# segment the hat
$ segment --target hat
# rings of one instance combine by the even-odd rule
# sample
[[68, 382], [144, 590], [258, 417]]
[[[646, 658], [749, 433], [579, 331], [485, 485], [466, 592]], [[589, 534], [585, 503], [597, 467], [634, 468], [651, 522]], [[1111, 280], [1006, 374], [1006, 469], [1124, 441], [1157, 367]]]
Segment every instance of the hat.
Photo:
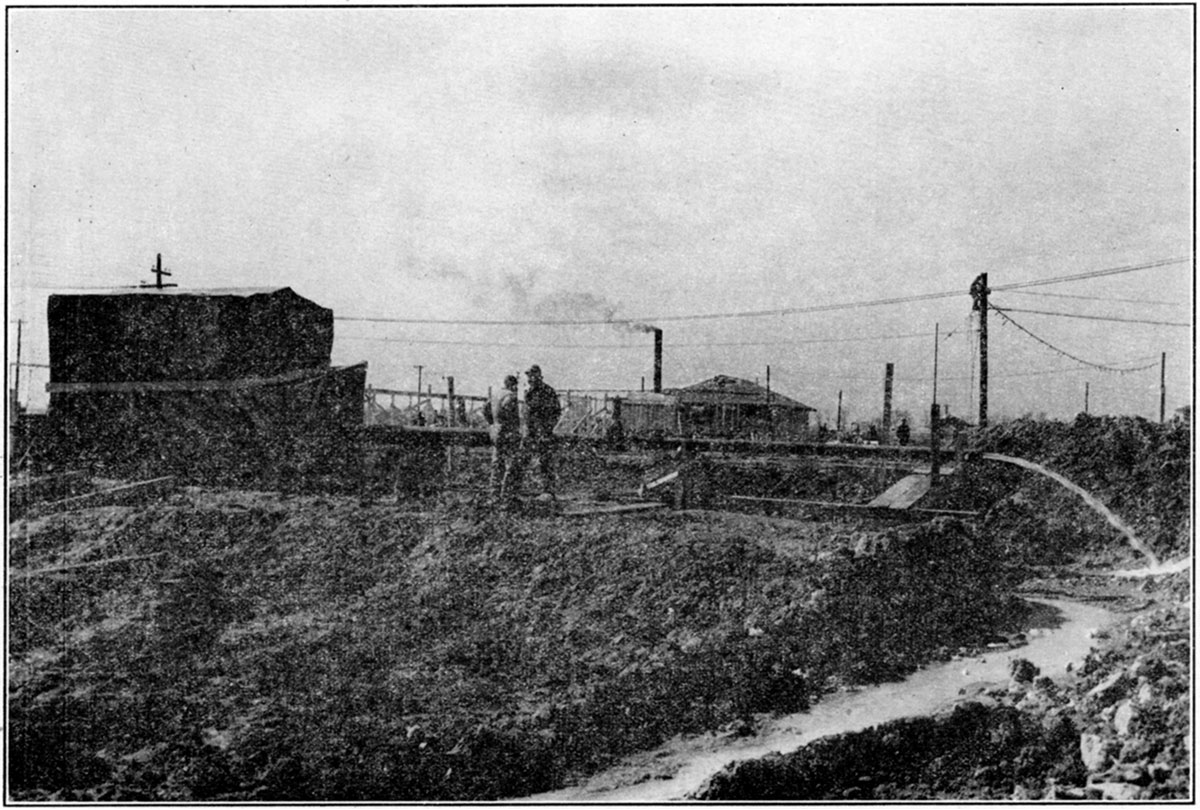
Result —
[[528, 375], [532, 374], [541, 376], [541, 370], [539, 365], [534, 364], [527, 370], [526, 374]]
[[504, 385], [506, 388], [512, 386], [516, 386], [518, 383], [518, 379], [516, 375], [509, 374], [505, 376], [504, 381]]

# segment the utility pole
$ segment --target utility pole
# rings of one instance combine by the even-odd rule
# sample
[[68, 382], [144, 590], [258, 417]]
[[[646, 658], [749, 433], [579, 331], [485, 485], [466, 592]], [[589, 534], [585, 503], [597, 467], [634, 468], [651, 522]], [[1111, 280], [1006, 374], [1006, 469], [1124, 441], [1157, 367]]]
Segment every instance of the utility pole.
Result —
[[1165, 423], [1166, 394], [1165, 373], [1166, 353], [1164, 351], [1161, 356], [1160, 387], [1160, 423]]
[[[162, 258], [161, 253], [157, 253], [156, 265], [151, 268], [151, 272], [154, 273], [156, 278], [153, 287], [157, 289], [161, 289], [169, 287], [177, 287], [177, 285], [172, 283], [163, 284], [162, 276], [172, 276], [171, 272], [162, 269]], [[141, 287], [149, 287], [152, 285], [142, 284]]]
[[419, 411], [421, 406], [420, 399], [420, 395], [422, 388], [422, 377], [423, 365], [417, 365], [413, 366], [418, 372], [417, 399], [417, 407]]
[[19, 408], [19, 385], [21, 366], [21, 344], [22, 320], [18, 318], [17, 323], [16, 365], [15, 369], [13, 399], [12, 406], [15, 413]]
[[836, 423], [836, 433], [840, 436], [842, 429], [842, 416], [843, 412], [842, 410], [843, 394], [842, 390], [839, 390], [838, 395], [838, 399]]
[[933, 377], [933, 385], [932, 402], [936, 404], [938, 400], [937, 395], [938, 359], [940, 323], [935, 323], [935, 341], [934, 354]]
[[770, 408], [771, 396], [770, 366], [769, 363], [766, 367], [766, 398], [768, 425], [769, 432], [773, 437], [773, 415]]
[[1084, 410], [1084, 414], [1089, 414], [1089, 405], [1090, 383], [1085, 381], [1085, 391]]
[[973, 309], [979, 312], [980, 322], [979, 344], [980, 358], [979, 419], [978, 423], [980, 428], [986, 428], [988, 419], [988, 372], [987, 339], [988, 279], [986, 273], [981, 273], [972, 284], [970, 292], [974, 300]]

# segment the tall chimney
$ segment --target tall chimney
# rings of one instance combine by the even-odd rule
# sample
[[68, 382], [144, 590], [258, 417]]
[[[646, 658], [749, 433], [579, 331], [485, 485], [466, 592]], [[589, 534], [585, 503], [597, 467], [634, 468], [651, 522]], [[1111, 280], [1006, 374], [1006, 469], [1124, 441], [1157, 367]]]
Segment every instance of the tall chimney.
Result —
[[654, 359], [653, 382], [653, 393], [662, 393], [662, 337], [663, 333], [661, 329], [653, 328], [654, 338]]
[[893, 363], [887, 363], [885, 369], [885, 379], [883, 413], [880, 443], [885, 445], [890, 443], [890, 435], [892, 411], [892, 397], [894, 366]]

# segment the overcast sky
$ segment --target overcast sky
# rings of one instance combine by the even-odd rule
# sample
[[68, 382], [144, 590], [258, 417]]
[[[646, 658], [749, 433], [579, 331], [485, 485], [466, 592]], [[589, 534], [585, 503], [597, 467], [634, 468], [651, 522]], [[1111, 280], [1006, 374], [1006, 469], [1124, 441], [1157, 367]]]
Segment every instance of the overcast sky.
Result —
[[[940, 330], [938, 396], [958, 415], [973, 413], [974, 348], [968, 287], [984, 271], [994, 286], [1191, 257], [1193, 225], [1193, 12], [1191, 6], [1101, 7], [262, 9], [8, 9], [8, 260], [10, 361], [16, 318], [23, 320], [23, 361], [46, 362], [45, 306], [52, 287], [137, 284], [160, 252], [181, 287], [289, 286], [346, 318], [618, 321], [613, 325], [558, 326], [414, 324], [337, 320], [334, 362], [370, 361], [368, 381], [378, 387], [415, 388], [418, 363], [437, 391], [454, 374], [459, 392], [477, 393], [537, 361], [557, 388], [637, 388], [652, 375], [652, 340], [623, 321], [653, 323], [665, 330], [665, 385], [682, 386], [720, 373], [764, 381], [832, 417], [840, 390], [853, 420], [879, 414], [885, 362], [896, 365], [896, 408], [924, 415], [931, 400], [935, 325]], [[1013, 312], [1009, 315], [1044, 343], [990, 316], [991, 413], [1072, 416], [1082, 409], [1086, 382], [1092, 411], [1158, 416], [1159, 357], [1167, 352], [1168, 412], [1192, 399], [1193, 345], [1193, 320], [1191, 264], [1176, 263], [1105, 277], [993, 294], [997, 306], [1161, 322], [1131, 323]], [[676, 318], [834, 305], [949, 291], [961, 296], [895, 305], [753, 317]], [[23, 369], [22, 399], [44, 404], [46, 371]], [[1082, 364], [1054, 350], [1093, 364], [1138, 370], [1124, 375]]]

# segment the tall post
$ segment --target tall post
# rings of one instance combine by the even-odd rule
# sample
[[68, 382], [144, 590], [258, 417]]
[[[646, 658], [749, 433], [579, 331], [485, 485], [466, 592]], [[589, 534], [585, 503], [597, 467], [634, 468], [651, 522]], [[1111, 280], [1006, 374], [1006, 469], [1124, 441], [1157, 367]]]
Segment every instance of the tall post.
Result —
[[988, 346], [987, 327], [988, 294], [987, 273], [981, 273], [972, 284], [971, 293], [974, 300], [974, 309], [979, 312], [980, 324], [979, 350], [980, 354], [979, 413], [979, 428], [987, 428], [988, 416], [988, 359], [987, 350]]
[[22, 327], [23, 323], [21, 319], [17, 319], [17, 326], [16, 362], [14, 380], [13, 406], [14, 412], [19, 409], [19, 384], [21, 368], [21, 357]]
[[456, 411], [454, 399], [455, 389], [454, 380], [454, 376], [447, 376], [447, 407], [448, 411], [447, 418], [447, 425], [453, 427], [456, 423]]
[[884, 400], [882, 429], [880, 439], [880, 443], [884, 445], [890, 444], [890, 433], [892, 410], [892, 397], [894, 366], [894, 363], [887, 363], [885, 369]]
[[662, 393], [662, 362], [663, 340], [663, 333], [661, 329], [653, 328], [654, 340], [654, 355], [653, 378], [653, 393]]
[[1089, 405], [1090, 383], [1085, 381], [1085, 391], [1084, 410], [1084, 414], [1089, 414]]
[[840, 435], [842, 431], [842, 420], [843, 412], [842, 408], [843, 396], [843, 391], [839, 390], [838, 395], [838, 399], [836, 423], [836, 433]]
[[1165, 374], [1166, 353], [1164, 351], [1161, 356], [1160, 387], [1160, 424], [1165, 422], [1166, 397]]
[[418, 370], [418, 384], [417, 386], [418, 400], [417, 404], [420, 408], [420, 395], [422, 388], [422, 377], [423, 365], [418, 365], [413, 366]]
[[937, 390], [938, 366], [938, 357], [940, 324], [935, 322], [935, 342], [934, 353], [933, 376], [933, 382], [932, 403], [938, 403]]
[[931, 488], [937, 485], [940, 472], [940, 409], [935, 402], [930, 408], [930, 463]]
[[768, 363], [766, 367], [766, 397], [768, 428], [768, 432], [772, 437], [774, 432], [773, 415], [771, 409], [771, 380], [770, 367]]

